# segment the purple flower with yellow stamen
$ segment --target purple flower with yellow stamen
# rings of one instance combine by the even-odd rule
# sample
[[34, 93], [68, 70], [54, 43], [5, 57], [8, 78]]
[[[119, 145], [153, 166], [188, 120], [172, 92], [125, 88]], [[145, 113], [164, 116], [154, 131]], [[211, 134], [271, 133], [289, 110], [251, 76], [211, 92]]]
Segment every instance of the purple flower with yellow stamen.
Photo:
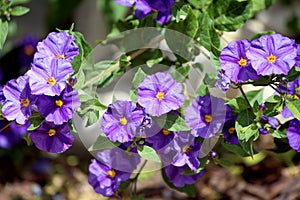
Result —
[[116, 0], [116, 3], [126, 6], [131, 7], [135, 5], [136, 9], [135, 13], [137, 17], [141, 19], [154, 12], [158, 12], [157, 16], [156, 21], [161, 24], [164, 24], [170, 21], [172, 14], [172, 7], [175, 2], [175, 0]]
[[69, 77], [74, 71], [71, 64], [67, 62], [63, 62], [59, 60], [52, 59], [52, 60], [48, 59], [47, 61], [45, 60], [42, 62], [40, 61], [33, 64], [31, 69], [27, 73], [29, 77], [29, 83], [33, 94], [42, 94], [52, 96], [59, 95], [64, 88], [65, 88], [67, 84], [66, 81], [67, 81]]
[[138, 103], [145, 108], [146, 113], [153, 116], [160, 116], [163, 114], [167, 113], [172, 110], [175, 110], [181, 107], [185, 101], [185, 97], [183, 93], [183, 87], [181, 83], [177, 83], [172, 77], [169, 73], [158, 72], [158, 73], [146, 77], [142, 83], [138, 87], [138, 91], [137, 95]]
[[19, 45], [21, 49], [21, 50], [18, 56], [19, 65], [22, 67], [23, 67], [28, 70], [29, 69], [31, 64], [33, 60], [34, 55], [36, 51], [36, 47], [38, 42], [38, 40], [35, 36], [31, 35], [28, 35], [23, 39]]
[[226, 76], [235, 83], [248, 81], [249, 79], [252, 80], [257, 80], [259, 77], [256, 72], [253, 68], [251, 64], [251, 62], [246, 55], [246, 51], [250, 46], [250, 42], [247, 40], [240, 40], [238, 41], [234, 41], [228, 44], [222, 51], [220, 55], [220, 60], [222, 69], [223, 69]]
[[195, 183], [200, 177], [204, 175], [204, 170], [201, 170], [200, 172], [193, 174], [189, 174], [185, 173], [188, 168], [188, 166], [186, 165], [179, 167], [172, 165], [168, 165], [170, 166], [166, 166], [164, 170], [166, 175], [171, 183], [175, 186], [178, 187], [183, 187], [186, 185], [195, 184]]
[[196, 137], [209, 138], [217, 134], [220, 129], [225, 121], [230, 118], [231, 114], [231, 108], [225, 104], [224, 99], [215, 97], [208, 94], [206, 95], [197, 97], [197, 98], [192, 105], [186, 108], [185, 120], [186, 122], [192, 130], [191, 133]]
[[133, 170], [134, 170], [140, 161], [139, 157], [132, 154], [127, 154], [124, 150], [116, 148], [109, 150], [105, 150], [97, 154], [97, 160], [93, 159], [89, 167], [88, 183], [93, 187], [96, 192], [105, 196], [112, 196], [118, 189], [121, 183], [129, 179]]
[[11, 121], [15, 119], [18, 124], [25, 124], [27, 120], [31, 115], [33, 111], [33, 107], [32, 107], [35, 103], [37, 99], [37, 97], [36, 96], [31, 94], [31, 91], [28, 82], [28, 77], [26, 76], [22, 76], [17, 79], [14, 79], [10, 81], [4, 86], [3, 91], [3, 95], [4, 93], [5, 100], [3, 104], [2, 111], [3, 115], [6, 119]]
[[300, 152], [300, 128], [299, 130], [300, 125], [300, 121], [296, 119], [294, 119], [289, 122], [289, 128], [287, 130], [287, 136], [289, 144], [292, 148], [299, 152]]
[[261, 75], [282, 74], [287, 75], [289, 71], [294, 65], [296, 61], [295, 59], [297, 54], [297, 50], [294, 45], [294, 41], [290, 39], [279, 34], [274, 34], [269, 36], [265, 35], [251, 42], [251, 45], [246, 53], [247, 57], [251, 60], [252, 67], [256, 70], [257, 74]]
[[75, 109], [79, 107], [80, 105], [80, 99], [79, 99], [77, 90], [72, 89], [70, 86], [67, 86], [62, 92], [59, 96], [51, 96], [41, 95], [38, 99], [37, 104], [37, 108], [40, 113], [44, 116], [46, 121], [51, 122], [52, 122], [57, 125], [64, 124], [62, 123], [66, 122], [73, 117]]
[[62, 153], [64, 152], [72, 146], [74, 139], [73, 135], [71, 133], [67, 122], [61, 125], [56, 125], [52, 123], [47, 122], [43, 122], [39, 127], [31, 132], [30, 137], [33, 142], [38, 149], [52, 153]]
[[235, 128], [235, 124], [237, 117], [238, 116], [233, 116], [232, 118], [226, 121], [223, 127], [222, 133], [224, 134], [224, 139], [225, 141], [230, 143], [231, 144], [236, 145], [234, 144], [239, 144], [239, 139], [238, 141], [237, 133]]
[[76, 43], [75, 44], [75, 40], [74, 36], [69, 34], [65, 32], [53, 32], [48, 34], [47, 38], [43, 40], [44, 41], [38, 43], [37, 47], [37, 51], [34, 56], [34, 63], [39, 63], [46, 59], [58, 59], [63, 61], [70, 62], [69, 63], [73, 61], [75, 56], [79, 55], [79, 49]]
[[103, 132], [111, 141], [116, 142], [127, 142], [132, 140], [138, 133], [138, 128], [142, 123], [145, 116], [144, 111], [136, 106], [133, 102], [129, 101], [121, 101], [119, 100], [109, 105], [107, 110], [104, 114], [101, 128]]

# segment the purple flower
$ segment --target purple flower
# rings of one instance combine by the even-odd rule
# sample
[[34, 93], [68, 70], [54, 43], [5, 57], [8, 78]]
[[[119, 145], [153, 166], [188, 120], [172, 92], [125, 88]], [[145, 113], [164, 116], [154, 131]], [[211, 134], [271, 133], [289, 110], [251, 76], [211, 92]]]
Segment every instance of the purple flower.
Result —
[[65, 123], [61, 125], [56, 125], [52, 123], [47, 122], [43, 122], [40, 126], [40, 127], [32, 131], [30, 137], [33, 142], [38, 149], [52, 153], [62, 153], [71, 147], [74, 140], [74, 138], [70, 131], [68, 124], [69, 123]]
[[67, 81], [69, 77], [74, 71], [71, 64], [67, 62], [62, 62], [61, 60], [45, 58], [46, 59], [42, 61], [38, 61], [33, 64], [31, 69], [27, 73], [29, 77], [29, 83], [33, 94], [42, 94], [52, 96], [59, 95], [61, 92], [66, 86], [66, 81]]
[[234, 41], [228, 44], [228, 46], [223, 49], [220, 55], [220, 60], [222, 69], [223, 69], [225, 74], [228, 78], [236, 83], [240, 82], [244, 82], [249, 80], [257, 80], [259, 77], [256, 72], [253, 68], [251, 64], [251, 62], [246, 55], [246, 51], [250, 46], [250, 42], [247, 40], [241, 40], [237, 41]]
[[[300, 92], [299, 94], [300, 88], [300, 78], [298, 78], [293, 81], [286, 84], [282, 84], [280, 83], [277, 89], [282, 92], [282, 93], [287, 94], [294, 96], [295, 99], [299, 99], [300, 97]], [[287, 106], [285, 106], [282, 111], [282, 113], [281, 113], [284, 118], [294, 117], [293, 113], [289, 110]]]
[[68, 33], [64, 32], [51, 32], [43, 41], [38, 43], [37, 47], [37, 51], [35, 54], [34, 59], [34, 63], [38, 63], [43, 62], [44, 59], [52, 59], [65, 61], [69, 63], [73, 61], [75, 56], [79, 55], [79, 49], [75, 42], [75, 39], [73, 35], [69, 35]]
[[231, 110], [229, 106], [225, 105], [224, 99], [219, 98], [206, 94], [208, 95], [196, 97], [197, 98], [192, 105], [186, 108], [185, 120], [186, 122], [192, 130], [191, 133], [196, 137], [209, 138], [217, 134], [224, 122], [229, 119], [231, 114]]
[[260, 134], [264, 135], [269, 134], [269, 130], [265, 128], [259, 128], [258, 130], [259, 134]]
[[138, 18], [143, 18], [148, 15], [152, 13], [154, 12], [152, 11], [157, 11], [158, 13], [156, 20], [158, 23], [163, 24], [167, 23], [171, 18], [172, 14], [172, 7], [175, 1], [176, 0], [116, 0], [116, 3], [126, 6], [131, 7], [135, 4], [136, 6], [136, 11], [135, 13]]
[[5, 120], [1, 120], [0, 123], [0, 129], [2, 130], [0, 133], [0, 147], [3, 148], [8, 149], [12, 147], [16, 144], [20, 142], [22, 139], [27, 133], [27, 129], [30, 125], [29, 121], [28, 121], [23, 125], [17, 125], [16, 122], [12, 122], [8, 127], [9, 122]]
[[251, 42], [251, 45], [248, 50], [246, 54], [251, 61], [252, 66], [256, 70], [257, 74], [263, 75], [278, 74], [283, 74], [287, 75], [289, 70], [294, 66], [295, 62], [295, 58], [298, 50], [294, 46], [294, 41], [290, 39], [279, 34], [274, 34], [270, 36], [265, 35]]
[[287, 131], [287, 136], [289, 144], [292, 148], [299, 152], [300, 152], [300, 128], [299, 130], [300, 125], [300, 121], [296, 119], [294, 119], [290, 121], [288, 130]]
[[127, 142], [132, 140], [138, 133], [138, 128], [142, 123], [145, 115], [142, 109], [137, 108], [133, 102], [129, 101], [121, 101], [119, 100], [109, 105], [107, 110], [104, 114], [101, 128], [104, 134], [106, 134], [109, 139], [114, 142], [118, 141], [119, 142]]
[[[174, 139], [175, 133], [166, 129], [161, 129], [161, 128], [157, 126], [153, 126], [149, 129], [146, 129], [146, 141], [150, 143], [152, 148], [156, 150], [158, 150], [166, 146], [167, 145]], [[152, 135], [149, 137], [147, 137], [147, 135]]]
[[5, 100], [3, 104], [2, 111], [3, 115], [6, 119], [11, 121], [15, 119], [18, 124], [25, 124], [26, 120], [30, 117], [33, 111], [32, 107], [35, 103], [37, 98], [36, 96], [31, 94], [31, 91], [28, 82], [28, 77], [26, 76], [22, 76], [17, 79], [14, 79], [10, 81], [5, 85], [3, 89], [3, 93], [5, 97]]
[[296, 61], [295, 66], [296, 66], [300, 67], [300, 44], [296, 44], [297, 52]]
[[34, 55], [36, 51], [36, 47], [38, 42], [38, 40], [35, 36], [31, 35], [28, 35], [23, 39], [19, 45], [21, 49], [21, 51], [19, 55], [18, 56], [19, 65], [22, 67], [24, 67], [27, 69], [31, 68], [30, 67], [30, 65], [33, 60]]
[[146, 77], [142, 83], [138, 87], [138, 91], [137, 95], [138, 103], [145, 108], [145, 112], [153, 116], [159, 116], [163, 114], [167, 113], [172, 110], [176, 110], [182, 106], [185, 100], [185, 97], [183, 93], [183, 87], [181, 83], [176, 83], [176, 82], [169, 73], [158, 72], [156, 74]]
[[121, 183], [129, 179], [133, 170], [135, 169], [139, 162], [139, 157], [137, 157], [132, 154], [128, 154], [124, 151], [118, 148], [115, 148], [111, 150], [105, 150], [97, 154], [97, 160], [93, 160], [89, 167], [89, 171], [88, 180], [89, 184], [93, 187], [96, 192], [105, 196], [112, 196], [118, 189]]
[[237, 118], [237, 116], [233, 116], [231, 119], [226, 121], [223, 127], [222, 133], [224, 134], [224, 140], [230, 143], [231, 144], [236, 145], [234, 144], [239, 144], [239, 142], [236, 131], [235, 127], [235, 123]]
[[227, 76], [222, 73], [222, 71], [218, 71], [218, 78], [219, 78], [216, 83], [215, 86], [222, 90], [223, 92], [227, 92], [229, 90], [230, 84], [230, 80]]
[[37, 108], [40, 113], [44, 116], [46, 121], [51, 122], [52, 122], [57, 125], [63, 124], [65, 122], [72, 118], [74, 114], [74, 110], [80, 106], [80, 99], [79, 99], [77, 90], [72, 89], [70, 86], [67, 86], [62, 92], [59, 96], [49, 96], [43, 95], [39, 96], [37, 103]]
[[193, 184], [204, 174], [204, 170], [200, 171], [199, 173], [193, 174], [185, 174], [185, 172], [188, 166], [186, 165], [179, 167], [174, 166], [172, 165], [168, 165], [170, 166], [166, 166], [164, 170], [166, 175], [172, 184], [177, 187], [183, 187], [186, 185]]
[[3, 87], [4, 86], [0, 85], [0, 103], [3, 104], [5, 100], [5, 97], [3, 93]]

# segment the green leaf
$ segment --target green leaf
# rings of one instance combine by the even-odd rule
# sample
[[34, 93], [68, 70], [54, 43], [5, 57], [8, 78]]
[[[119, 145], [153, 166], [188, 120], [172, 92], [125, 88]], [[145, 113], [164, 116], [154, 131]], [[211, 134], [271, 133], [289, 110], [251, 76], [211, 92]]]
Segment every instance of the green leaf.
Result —
[[210, 93], [208, 88], [204, 83], [202, 84], [201, 84], [196, 93], [197, 96], [205, 96], [205, 95]]
[[136, 196], [134, 195], [133, 197], [132, 195], [130, 199], [133, 200], [144, 200], [144, 195], [140, 195]]
[[203, 78], [203, 83], [208, 86], [213, 87], [215, 87], [215, 84], [218, 79], [217, 74], [218, 73], [212, 72], [207, 72], [205, 75], [204, 80]]
[[210, 18], [208, 14], [204, 14], [199, 18], [200, 22], [200, 44], [209, 51], [211, 51], [218, 50], [220, 46], [220, 40], [216, 31], [213, 20]]
[[239, 96], [235, 98], [228, 101], [227, 104], [231, 107], [233, 112], [235, 113], [239, 113], [244, 110], [248, 109], [249, 107], [247, 103], [243, 97], [241, 96]]
[[12, 0], [12, 5], [23, 4], [30, 2], [32, 0]]
[[288, 75], [286, 77], [289, 82], [293, 81], [297, 78], [300, 77], [300, 67], [298, 66], [294, 66], [290, 71], [289, 69]]
[[261, 104], [263, 101], [263, 96], [264, 88], [261, 89], [257, 90], [252, 90], [246, 93], [246, 95], [249, 101], [252, 106], [254, 105], [257, 100], [258, 104]]
[[275, 138], [280, 138], [278, 139], [286, 138], [287, 138], [287, 137], [286, 133], [281, 130], [273, 130], [275, 131], [270, 131], [271, 135]]
[[17, 6], [13, 8], [12, 7], [11, 15], [14, 16], [20, 16], [24, 15], [30, 11], [30, 9], [26, 7], [21, 6]]
[[195, 184], [187, 185], [183, 186], [185, 187], [180, 187], [180, 188], [173, 185], [173, 184], [168, 178], [166, 175], [165, 170], [163, 169], [160, 171], [162, 172], [162, 176], [166, 184], [170, 187], [178, 191], [186, 193], [189, 197], [195, 197], [195, 193], [196, 189]]
[[80, 90], [84, 84], [85, 80], [85, 75], [82, 69], [78, 69], [80, 70], [74, 75], [76, 77], [77, 81], [75, 85], [72, 87], [75, 89]]
[[6, 21], [4, 21], [0, 19], [0, 31], [1, 29], [0, 34], [0, 49], [2, 49], [6, 39], [8, 32], [8, 22]]
[[215, 162], [217, 162], [217, 164], [221, 165], [223, 167], [229, 167], [234, 165], [234, 163], [228, 160], [224, 159], [219, 159]]
[[37, 129], [44, 121], [44, 118], [40, 115], [36, 115], [38, 116], [33, 116], [29, 118], [30, 124], [30, 125], [27, 130], [30, 131]]
[[293, 113], [294, 117], [298, 119], [299, 121], [300, 119], [300, 99], [296, 99], [298, 100], [289, 101], [287, 105], [289, 110]]
[[241, 157], [245, 157], [249, 156], [249, 154], [245, 152], [245, 151], [242, 146], [238, 144], [238, 145], [227, 144], [227, 143], [222, 142], [223, 147], [227, 150], [238, 155], [243, 156]]
[[89, 147], [88, 151], [97, 151], [106, 149], [110, 149], [120, 145], [120, 143], [118, 142], [114, 143], [109, 140], [104, 134], [100, 134], [96, 141], [93, 145]]
[[133, 85], [134, 88], [137, 89], [140, 83], [145, 79], [147, 75], [142, 69], [143, 68], [138, 68], [137, 72], [136, 72], [134, 77], [132, 81]]
[[[69, 32], [71, 34], [73, 34], [75, 38], [75, 43], [78, 45], [79, 49], [79, 55], [75, 57], [73, 62], [72, 63], [73, 68], [76, 74], [78, 72], [81, 67], [91, 66], [93, 66], [94, 62], [91, 52], [92, 52], [92, 48], [90, 44], [86, 41], [82, 33], [78, 32], [74, 32], [66, 31]], [[85, 61], [85, 65], [83, 66], [82, 65]]]
[[170, 72], [170, 73], [175, 81], [178, 82], [182, 82], [186, 79], [189, 74], [190, 70], [190, 66], [189, 65], [187, 66], [183, 66], [176, 69]]
[[161, 161], [158, 155], [154, 149], [148, 146], [138, 146], [138, 154], [143, 158], [147, 160], [148, 160], [156, 162], [161, 163]]
[[163, 56], [161, 51], [159, 50], [155, 50], [157, 51], [153, 51], [151, 57], [151, 59], [146, 61], [147, 66], [151, 68], [152, 67], [156, 64], [160, 63], [163, 59]]
[[190, 129], [188, 125], [186, 123], [184, 119], [176, 114], [172, 113], [167, 113], [169, 114], [165, 114], [159, 117], [153, 117], [153, 121], [154, 119], [158, 124], [161, 127], [170, 131], [176, 132], [183, 131], [189, 131]]

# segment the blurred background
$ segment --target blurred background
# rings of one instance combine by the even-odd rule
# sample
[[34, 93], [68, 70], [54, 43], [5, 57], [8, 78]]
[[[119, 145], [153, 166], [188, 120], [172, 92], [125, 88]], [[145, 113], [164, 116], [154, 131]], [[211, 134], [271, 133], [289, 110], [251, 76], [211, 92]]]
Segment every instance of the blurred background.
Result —
[[[106, 199], [96, 194], [87, 181], [88, 166], [92, 157], [78, 138], [72, 148], [60, 156], [39, 151], [33, 146], [28, 146], [25, 140], [20, 138], [27, 134], [20, 127], [8, 126], [6, 121], [0, 121], [0, 179], [0, 200], [12, 199], [19, 200], [27, 200], [49, 199], [57, 200], [80, 199], [85, 200]], [[104, 40], [115, 22], [128, 13], [128, 8], [117, 5], [111, 0], [32, 0], [24, 5], [30, 8], [30, 12], [24, 16], [13, 18], [9, 28], [9, 36], [2, 51], [0, 51], [0, 85], [4, 85], [9, 80], [17, 77], [29, 69], [37, 42], [46, 37], [49, 32], [59, 29], [69, 29], [74, 21], [76, 31], [82, 32], [86, 39], [94, 48], [98, 41]], [[236, 157], [229, 153], [225, 153], [218, 145], [214, 150], [219, 157], [226, 158], [236, 164], [223, 167], [212, 163], [207, 167], [205, 175], [197, 184], [197, 199], [289, 199], [300, 199], [300, 176], [299, 155], [292, 151], [276, 154], [265, 150], [273, 146], [270, 136], [262, 136], [260, 141], [255, 144], [258, 150], [263, 150], [254, 159]], [[252, 19], [239, 31], [225, 34], [224, 38], [228, 41], [251, 38], [255, 33], [270, 30], [295, 38], [300, 43], [300, 0], [277, 0], [275, 4], [265, 11], [261, 12]], [[144, 194], [146, 199], [189, 199], [185, 195], [174, 191], [164, 184], [159, 171], [142, 174], [138, 186], [139, 193]], [[106, 49], [99, 54], [109, 54]]]

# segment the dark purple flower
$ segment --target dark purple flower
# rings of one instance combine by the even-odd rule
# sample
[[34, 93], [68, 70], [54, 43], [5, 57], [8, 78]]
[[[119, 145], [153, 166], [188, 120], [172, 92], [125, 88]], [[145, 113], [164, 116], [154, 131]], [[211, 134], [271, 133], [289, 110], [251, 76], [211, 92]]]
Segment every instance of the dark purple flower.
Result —
[[32, 107], [35, 103], [37, 98], [36, 96], [31, 94], [31, 91], [28, 82], [28, 77], [26, 76], [22, 76], [17, 79], [14, 79], [10, 81], [5, 85], [3, 89], [3, 93], [5, 97], [5, 100], [3, 104], [2, 111], [3, 115], [6, 119], [10, 121], [15, 120], [19, 124], [25, 124], [26, 120], [30, 117], [33, 111]]
[[259, 134], [260, 134], [264, 135], [269, 134], [269, 130], [265, 128], [259, 128], [258, 130]]
[[0, 103], [3, 104], [5, 100], [5, 97], [3, 93], [3, 87], [4, 86], [0, 85]]
[[[157, 132], [157, 131], [156, 128], [151, 128], [146, 131], [147, 132], [152, 132], [148, 135], [152, 135], [153, 136], [145, 138], [147, 139], [145, 140], [150, 143], [152, 148], [156, 150], [158, 150], [166, 146], [167, 145], [174, 139], [175, 133], [166, 129], [159, 129], [161, 130]], [[151, 134], [153, 134], [154, 133], [154, 135]]]
[[246, 51], [250, 46], [250, 42], [247, 40], [241, 40], [237, 41], [234, 41], [228, 44], [222, 51], [220, 55], [220, 60], [222, 69], [223, 69], [226, 76], [235, 83], [248, 81], [249, 79], [252, 80], [257, 80], [259, 77], [256, 72], [253, 68], [251, 64], [251, 62], [246, 55]]
[[279, 125], [279, 122], [277, 118], [273, 117], [268, 117], [263, 115], [262, 118], [270, 127], [270, 128], [275, 129], [277, 129]]
[[132, 140], [138, 133], [138, 127], [141, 125], [145, 115], [142, 109], [137, 108], [133, 102], [129, 101], [121, 101], [119, 100], [109, 105], [107, 110], [104, 114], [101, 128], [104, 134], [106, 134], [109, 139], [114, 142], [118, 141], [119, 142], [127, 142]]
[[142, 83], [138, 87], [138, 91], [137, 95], [138, 103], [145, 108], [145, 112], [153, 116], [160, 116], [163, 114], [167, 113], [172, 110], [176, 110], [182, 106], [185, 100], [185, 97], [183, 93], [183, 87], [181, 83], [176, 83], [176, 82], [169, 73], [158, 72], [156, 74], [146, 77]]
[[300, 121], [296, 119], [294, 119], [290, 121], [288, 130], [287, 131], [287, 136], [289, 143], [290, 146], [297, 151], [300, 152], [300, 128], [299, 130], [300, 125]]
[[12, 147], [16, 144], [20, 142], [25, 135], [27, 134], [27, 130], [30, 125], [29, 121], [28, 121], [23, 125], [17, 125], [16, 122], [12, 122], [9, 126], [9, 122], [5, 120], [1, 120], [0, 123], [0, 129], [2, 130], [0, 133], [0, 147], [3, 148], [8, 149]]
[[206, 94], [208, 95], [196, 97], [197, 98], [192, 105], [186, 108], [185, 119], [186, 122], [192, 130], [191, 133], [196, 137], [209, 138], [217, 134], [223, 124], [226, 120], [230, 118], [231, 108], [225, 104], [224, 99], [219, 98]]
[[105, 150], [97, 154], [97, 160], [93, 160], [89, 167], [89, 171], [88, 180], [89, 184], [93, 187], [96, 192], [105, 196], [112, 196], [118, 189], [121, 183], [129, 179], [133, 170], [135, 169], [139, 162], [139, 158], [132, 154], [128, 154], [124, 151], [118, 148], [115, 148], [111, 150]]
[[33, 94], [42, 94], [52, 96], [59, 95], [61, 92], [66, 86], [66, 82], [71, 74], [73, 74], [74, 71], [71, 64], [67, 62], [62, 62], [61, 60], [45, 58], [46, 59], [42, 61], [38, 61], [33, 64], [31, 69], [27, 73], [29, 77], [29, 83]]
[[19, 65], [22, 67], [26, 68], [24, 69], [29, 69], [31, 64], [33, 60], [34, 55], [36, 51], [36, 47], [38, 42], [38, 40], [35, 36], [31, 35], [27, 35], [19, 44], [19, 45], [21, 49], [20, 53], [18, 56]]
[[40, 126], [40, 127], [36, 129], [31, 132], [30, 137], [33, 142], [38, 149], [52, 153], [62, 153], [64, 152], [72, 146], [74, 139], [73, 135], [70, 132], [70, 130], [67, 122], [61, 125], [56, 125], [52, 123], [47, 122], [43, 122]]
[[295, 66], [296, 66], [300, 67], [300, 44], [296, 44], [297, 52], [296, 61]]
[[263, 75], [278, 74], [282, 74], [287, 75], [289, 70], [294, 66], [297, 53], [297, 49], [294, 46], [294, 41], [290, 39], [279, 34], [274, 34], [269, 36], [265, 35], [251, 42], [251, 45], [248, 50], [246, 54], [251, 61], [252, 67], [256, 70], [257, 74]]
[[224, 140], [230, 143], [231, 144], [236, 145], [234, 144], [239, 144], [239, 142], [236, 131], [235, 127], [235, 123], [237, 118], [237, 116], [233, 116], [231, 119], [226, 121], [223, 127], [222, 133], [224, 134]]
[[52, 32], [48, 34], [47, 38], [43, 40], [44, 41], [38, 43], [37, 47], [37, 51], [34, 56], [34, 63], [38, 63], [43, 62], [44, 59], [52, 59], [65, 61], [69, 63], [73, 61], [75, 56], [79, 55], [79, 49], [75, 42], [75, 40], [74, 36], [69, 34], [65, 32]]
[[176, 0], [116, 0], [116, 3], [126, 6], [130, 7], [134, 6], [134, 3], [136, 5], [136, 9], [135, 13], [138, 18], [143, 18], [148, 15], [150, 14], [154, 11], [158, 12], [158, 14], [156, 20], [158, 23], [163, 24], [167, 23], [171, 18], [172, 14], [172, 7], [175, 1]]
[[168, 165], [170, 166], [166, 166], [164, 170], [165, 170], [166, 175], [171, 183], [175, 186], [178, 187], [183, 187], [186, 185], [193, 184], [204, 174], [204, 170], [202, 170], [198, 173], [194, 174], [185, 174], [185, 172], [188, 166], [186, 165], [179, 167], [177, 167], [173, 165]]
[[73, 89], [69, 86], [67, 86], [61, 93], [59, 96], [49, 96], [43, 95], [39, 96], [37, 103], [37, 108], [40, 113], [44, 116], [46, 121], [51, 122], [52, 122], [57, 125], [63, 124], [73, 117], [75, 109], [77, 109], [80, 105], [80, 99], [79, 99], [77, 90]]
[[230, 80], [226, 75], [221, 72], [223, 71], [218, 71], [218, 78], [219, 78], [216, 83], [215, 86], [222, 90], [223, 92], [227, 92], [229, 90], [230, 84]]

